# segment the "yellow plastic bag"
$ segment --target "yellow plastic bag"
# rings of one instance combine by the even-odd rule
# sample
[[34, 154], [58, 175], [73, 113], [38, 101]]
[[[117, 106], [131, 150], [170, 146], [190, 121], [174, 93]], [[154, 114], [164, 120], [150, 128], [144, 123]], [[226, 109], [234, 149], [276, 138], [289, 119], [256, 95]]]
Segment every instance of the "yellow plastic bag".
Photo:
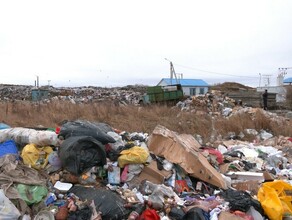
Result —
[[121, 168], [128, 164], [142, 164], [146, 162], [149, 155], [149, 153], [144, 149], [141, 147], [135, 146], [127, 150], [123, 150], [120, 154], [121, 154], [118, 159], [118, 163]]
[[45, 168], [48, 163], [48, 157], [51, 152], [53, 152], [53, 150], [51, 147], [47, 146], [43, 147], [39, 147], [35, 144], [29, 144], [25, 146], [22, 151], [21, 156], [23, 159], [24, 164], [28, 165], [36, 169], [41, 169]]
[[272, 220], [282, 220], [283, 216], [292, 214], [292, 204], [291, 206], [292, 197], [287, 195], [286, 191], [290, 191], [292, 190], [292, 186], [288, 183], [281, 180], [276, 181], [264, 183], [258, 192], [258, 199], [260, 202], [267, 216]]

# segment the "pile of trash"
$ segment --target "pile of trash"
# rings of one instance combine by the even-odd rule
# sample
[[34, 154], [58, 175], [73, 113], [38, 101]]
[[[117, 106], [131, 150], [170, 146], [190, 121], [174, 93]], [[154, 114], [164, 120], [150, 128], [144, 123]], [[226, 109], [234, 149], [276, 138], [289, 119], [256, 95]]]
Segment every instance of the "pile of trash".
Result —
[[213, 92], [209, 92], [204, 95], [191, 96], [191, 97], [183, 101], [178, 102], [175, 107], [179, 107], [182, 111], [193, 111], [191, 112], [199, 111], [206, 112], [210, 114], [217, 115], [222, 115], [227, 116], [231, 113], [232, 109], [240, 107], [246, 107], [246, 105], [244, 102], [243, 104], [241, 100], [235, 100], [227, 96], [219, 91], [211, 91]]
[[0, 125], [0, 174], [1, 190], [0, 219], [53, 219], [90, 219], [94, 220], [109, 219], [150, 220], [161, 219], [166, 220], [179, 219], [183, 220], [248, 219], [252, 220], [267, 219], [287, 219], [292, 216], [292, 163], [292, 137], [276, 137], [265, 131], [258, 132], [250, 129], [248, 132], [256, 138], [252, 143], [235, 140], [221, 140], [212, 145], [201, 143], [191, 134], [179, 134], [158, 124], [151, 134], [136, 132], [131, 133], [114, 128], [105, 123], [77, 120], [75, 121], [65, 121], [59, 128], [35, 129], [18, 127], [12, 128], [5, 124]]
[[[109, 101], [125, 105], [132, 104], [136, 105], [140, 102], [141, 97], [146, 91], [146, 86], [140, 85], [130, 85], [122, 87], [115, 87], [111, 88], [90, 86], [86, 87], [63, 87], [43, 86], [38, 89], [48, 91], [48, 97], [43, 97], [40, 101], [45, 103], [49, 103], [53, 101], [69, 101], [74, 104], [81, 103], [92, 103], [105, 101]], [[0, 84], [0, 101], [17, 101], [21, 100], [32, 101], [32, 90], [36, 90], [37, 88], [33, 86], [19, 85], [10, 85]]]
[[254, 119], [256, 115], [260, 110], [260, 113], [264, 115], [267, 119], [274, 121], [277, 123], [283, 123], [288, 119], [292, 118], [292, 111], [281, 111], [279, 112], [265, 111], [261, 108], [257, 107], [250, 107], [245, 103], [240, 100], [235, 100], [225, 95], [219, 91], [213, 91], [204, 95], [192, 96], [182, 101], [180, 101], [172, 108], [178, 108], [182, 111], [191, 112], [196, 114], [203, 115], [207, 114], [213, 117], [221, 116], [226, 117], [230, 117], [234, 115], [243, 114], [249, 114]]

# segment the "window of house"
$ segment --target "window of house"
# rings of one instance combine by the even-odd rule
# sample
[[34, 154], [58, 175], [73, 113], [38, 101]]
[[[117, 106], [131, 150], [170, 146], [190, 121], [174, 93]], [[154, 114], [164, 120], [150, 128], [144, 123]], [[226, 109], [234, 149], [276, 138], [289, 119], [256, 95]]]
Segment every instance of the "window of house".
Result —
[[196, 88], [190, 88], [190, 93], [191, 97], [192, 95], [196, 95]]
[[204, 88], [200, 88], [199, 93], [200, 94], [204, 94]]

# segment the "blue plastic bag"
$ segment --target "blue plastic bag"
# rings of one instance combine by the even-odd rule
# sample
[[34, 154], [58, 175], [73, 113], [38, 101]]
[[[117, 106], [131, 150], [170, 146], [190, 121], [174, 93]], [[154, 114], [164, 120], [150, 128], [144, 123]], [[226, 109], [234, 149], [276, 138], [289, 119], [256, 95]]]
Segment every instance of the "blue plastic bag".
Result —
[[7, 154], [13, 154], [18, 156], [18, 150], [16, 144], [13, 140], [9, 140], [7, 141], [6, 141], [0, 144], [0, 157], [1, 157]]

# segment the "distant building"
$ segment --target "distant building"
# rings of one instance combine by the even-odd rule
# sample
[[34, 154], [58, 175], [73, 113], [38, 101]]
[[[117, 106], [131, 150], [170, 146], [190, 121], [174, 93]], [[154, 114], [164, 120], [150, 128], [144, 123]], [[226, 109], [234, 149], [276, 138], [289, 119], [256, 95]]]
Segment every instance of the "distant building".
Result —
[[48, 97], [49, 91], [45, 89], [32, 89], [31, 93], [32, 97], [32, 101], [39, 101], [43, 99], [47, 99]]
[[257, 92], [261, 92], [262, 94], [267, 88], [268, 93], [272, 93], [276, 94], [276, 102], [284, 102], [286, 99], [286, 86], [291, 85], [292, 83], [292, 77], [284, 79], [283, 78], [282, 74], [280, 78], [278, 75], [278, 79], [277, 84], [276, 86], [269, 86], [271, 85], [257, 87]]
[[283, 81], [284, 84], [288, 84], [291, 85], [292, 83], [292, 77], [288, 78], [287, 78], [284, 80]]
[[172, 79], [172, 80], [169, 78], [162, 78], [160, 82], [156, 85], [160, 86], [164, 86], [177, 84], [181, 84], [183, 91], [184, 95], [190, 96], [199, 95], [203, 95], [207, 93], [209, 89], [210, 86], [204, 81], [201, 79]]

